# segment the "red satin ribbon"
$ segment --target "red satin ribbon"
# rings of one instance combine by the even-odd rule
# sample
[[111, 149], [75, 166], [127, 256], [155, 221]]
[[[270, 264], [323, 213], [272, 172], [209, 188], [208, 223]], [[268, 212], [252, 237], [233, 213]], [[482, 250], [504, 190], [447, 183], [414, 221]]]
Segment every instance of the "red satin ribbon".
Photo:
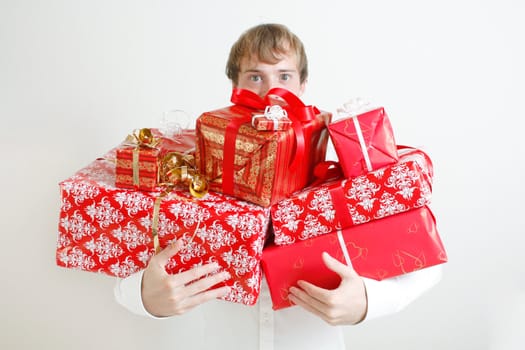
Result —
[[343, 173], [339, 162], [333, 161], [325, 161], [318, 163], [315, 167], [313, 172], [314, 176], [314, 181], [308, 186], [319, 186], [325, 182], [339, 179], [343, 177]]
[[352, 225], [353, 223], [350, 212], [349, 212], [346, 199], [344, 194], [343, 185], [342, 187], [343, 182], [339, 182], [337, 186], [331, 186], [329, 189], [330, 197], [331, 195], [333, 205], [335, 209], [335, 218], [339, 223], [339, 229], [343, 229], [348, 227]]
[[[288, 116], [291, 119], [293, 128], [295, 133], [296, 145], [295, 155], [292, 157], [293, 161], [290, 165], [290, 171], [294, 171], [304, 160], [306, 152], [306, 148], [303, 128], [302, 123], [315, 119], [320, 110], [313, 106], [306, 106], [294, 93], [282, 88], [276, 88], [270, 89], [263, 99], [250, 90], [234, 88], [232, 91], [231, 100], [234, 104], [257, 110], [264, 110], [267, 105], [280, 104], [283, 109], [287, 110]], [[234, 170], [235, 142], [238, 130], [241, 125], [250, 121], [252, 116], [247, 116], [242, 118], [235, 118], [231, 120], [227, 126], [225, 136], [223, 156], [222, 182], [223, 192], [227, 194], [233, 194], [234, 182]], [[279, 100], [271, 97], [276, 95], [286, 102], [286, 105], [282, 105]]]

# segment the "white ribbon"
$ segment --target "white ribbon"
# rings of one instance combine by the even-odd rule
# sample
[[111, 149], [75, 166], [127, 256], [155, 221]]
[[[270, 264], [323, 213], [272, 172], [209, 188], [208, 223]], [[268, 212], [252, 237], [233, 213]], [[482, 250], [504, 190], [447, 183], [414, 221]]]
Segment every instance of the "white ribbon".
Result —
[[347, 266], [353, 267], [352, 264], [346, 245], [343, 237], [342, 232], [339, 228], [337, 231], [337, 237]]
[[356, 132], [361, 148], [364, 159], [366, 164], [367, 170], [369, 173], [373, 170], [372, 166], [367, 149], [367, 146], [364, 140], [364, 137], [358, 120], [358, 116], [353, 116], [352, 118]]
[[358, 119], [357, 120], [358, 115], [362, 114], [375, 108], [371, 103], [361, 98], [354, 98], [345, 103], [342, 108], [338, 108], [337, 111], [339, 117], [351, 117], [355, 126], [356, 132], [361, 148], [365, 162], [368, 173], [373, 170], [362, 131]]
[[287, 118], [287, 112], [281, 106], [277, 105], [270, 105], [266, 107], [263, 115], [254, 115], [252, 118], [252, 125], [255, 129], [255, 120], [262, 117], [272, 121], [273, 123], [273, 130], [278, 130], [279, 128], [279, 120]]

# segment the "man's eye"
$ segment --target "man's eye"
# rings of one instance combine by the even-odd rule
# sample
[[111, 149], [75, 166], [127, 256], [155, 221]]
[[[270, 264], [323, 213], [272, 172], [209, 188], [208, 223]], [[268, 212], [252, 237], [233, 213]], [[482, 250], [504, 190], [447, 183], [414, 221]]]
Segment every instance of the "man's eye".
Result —
[[260, 76], [258, 75], [252, 75], [251, 77], [250, 75], [250, 80], [253, 82], [258, 82], [262, 80]]

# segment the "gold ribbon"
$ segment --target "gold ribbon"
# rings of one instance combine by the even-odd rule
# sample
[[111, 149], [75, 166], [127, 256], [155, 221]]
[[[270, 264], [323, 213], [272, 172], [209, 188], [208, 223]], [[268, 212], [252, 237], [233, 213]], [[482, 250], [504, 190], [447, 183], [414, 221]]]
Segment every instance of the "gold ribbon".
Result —
[[[164, 198], [169, 192], [165, 191], [159, 195], [155, 200], [153, 209], [152, 226], [152, 234], [154, 250], [155, 254], [159, 253], [161, 249], [159, 240], [158, 229], [160, 209], [160, 204]], [[198, 219], [197, 226], [195, 229], [193, 234], [188, 242], [192, 242], [197, 232], [200, 227], [201, 221]]]
[[177, 152], [170, 152], [165, 155], [161, 161], [160, 172], [160, 181], [163, 186], [171, 187], [179, 185], [187, 185], [191, 195], [197, 198], [201, 198], [207, 194], [209, 186], [208, 182], [204, 176], [197, 171], [193, 155]]
[[158, 225], [159, 219], [160, 205], [163, 198], [166, 194], [164, 193], [158, 196], [155, 201], [153, 210], [152, 229], [152, 235], [155, 252], [156, 255], [160, 250], [160, 246], [158, 234]]

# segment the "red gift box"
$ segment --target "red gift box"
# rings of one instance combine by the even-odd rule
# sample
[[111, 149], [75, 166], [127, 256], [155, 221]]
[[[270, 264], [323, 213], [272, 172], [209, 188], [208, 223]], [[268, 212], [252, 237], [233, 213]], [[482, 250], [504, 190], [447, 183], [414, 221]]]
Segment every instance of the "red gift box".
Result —
[[447, 262], [447, 256], [436, 227], [435, 217], [427, 206], [386, 218], [347, 228], [343, 230], [285, 246], [271, 246], [264, 249], [262, 259], [263, 271], [268, 282], [274, 310], [291, 306], [288, 296], [289, 287], [296, 285], [298, 280], [304, 280], [322, 288], [331, 289], [337, 288], [341, 278], [334, 272], [328, 269], [322, 260], [322, 253], [327, 252], [336, 259], [348, 265], [345, 258], [346, 252], [352, 266], [360, 276], [377, 280], [393, 277]]
[[328, 130], [344, 174], [346, 178], [355, 177], [396, 162], [398, 161], [398, 155], [392, 127], [387, 114], [383, 108], [378, 108], [370, 111], [336, 121], [328, 125]]
[[153, 144], [142, 144], [138, 137], [130, 137], [119, 146], [116, 151], [116, 173], [115, 186], [122, 188], [136, 189], [146, 191], [153, 191], [159, 186], [159, 175], [160, 161], [164, 155], [170, 152], [179, 152], [183, 153], [193, 151], [195, 147], [195, 130], [183, 130], [180, 134], [173, 138], [163, 137], [158, 129], [146, 129], [152, 132], [154, 139]]
[[267, 207], [295, 191], [304, 187], [312, 180], [314, 166], [325, 158], [328, 135], [325, 124], [330, 121], [331, 113], [321, 112], [314, 107], [305, 105], [294, 95], [283, 89], [271, 89], [269, 94], [279, 94], [288, 103], [283, 106], [292, 122], [292, 127], [288, 130], [268, 132], [259, 132], [251, 126], [253, 112], [263, 108], [270, 100], [266, 101], [250, 91], [234, 89], [232, 96], [233, 106], [204, 113], [197, 120], [197, 133], [196, 162], [200, 172], [209, 180], [210, 189]]
[[[116, 188], [114, 184], [115, 168], [111, 161], [99, 159], [60, 183], [62, 203], [60, 211], [56, 255], [56, 264], [63, 267], [101, 273], [113, 276], [125, 277], [146, 267], [157, 247], [162, 248], [181, 238], [185, 243], [181, 251], [170, 260], [166, 268], [169, 273], [176, 273], [196, 266], [215, 261], [231, 275], [230, 279], [214, 287], [225, 285], [231, 286], [231, 292], [222, 299], [249, 305], [255, 304], [260, 288], [260, 260], [268, 226], [269, 210], [250, 203], [241, 201], [218, 193], [209, 193], [201, 199], [194, 198], [185, 190], [174, 190], [166, 195], [161, 192], [145, 192]], [[110, 151], [109, 157], [114, 156]]]
[[286, 130], [292, 127], [292, 122], [287, 116], [287, 112], [279, 105], [272, 105], [265, 108], [264, 114], [254, 113], [252, 116], [252, 125], [256, 130], [263, 131], [269, 131]]
[[296, 193], [272, 206], [271, 211], [272, 221], [275, 234], [274, 242], [278, 245], [290, 244], [298, 240], [305, 240], [320, 235], [332, 232], [339, 228], [345, 228], [400, 213], [429, 204], [431, 199], [433, 169], [431, 160], [423, 151], [411, 148], [400, 149], [400, 158], [397, 163], [357, 177], [329, 182], [322, 185], [308, 188]]

